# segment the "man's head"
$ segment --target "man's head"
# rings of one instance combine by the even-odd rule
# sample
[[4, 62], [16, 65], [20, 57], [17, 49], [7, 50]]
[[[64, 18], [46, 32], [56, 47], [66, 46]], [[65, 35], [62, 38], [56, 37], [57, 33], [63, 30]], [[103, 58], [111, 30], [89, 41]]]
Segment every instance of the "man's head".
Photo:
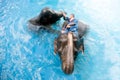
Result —
[[75, 17], [74, 14], [70, 14], [70, 18], [69, 16], [70, 19]]

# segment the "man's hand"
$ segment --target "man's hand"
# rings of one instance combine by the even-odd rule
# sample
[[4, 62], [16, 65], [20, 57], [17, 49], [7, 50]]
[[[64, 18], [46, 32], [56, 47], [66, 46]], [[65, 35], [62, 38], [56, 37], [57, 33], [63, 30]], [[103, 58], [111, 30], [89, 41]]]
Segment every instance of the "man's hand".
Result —
[[64, 12], [62, 12], [63, 16], [66, 17], [66, 13]]
[[65, 27], [69, 28], [72, 26], [68, 25]]

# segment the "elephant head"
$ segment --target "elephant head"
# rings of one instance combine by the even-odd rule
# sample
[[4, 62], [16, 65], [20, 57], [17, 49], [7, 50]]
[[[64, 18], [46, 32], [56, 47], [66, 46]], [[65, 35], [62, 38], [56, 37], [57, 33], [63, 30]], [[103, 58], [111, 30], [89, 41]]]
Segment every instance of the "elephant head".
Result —
[[50, 25], [54, 23], [59, 20], [61, 20], [59, 19], [63, 16], [63, 12], [62, 11], [60, 12], [56, 12], [53, 10], [47, 7], [46, 7], [44, 8], [43, 8], [38, 16], [29, 20], [30, 23], [34, 25], [41, 26], [41, 25], [44, 26]]
[[54, 52], [59, 54], [61, 59], [62, 64], [62, 68], [65, 73], [67, 74], [71, 74], [73, 72], [74, 68], [74, 59], [76, 52], [77, 49], [75, 45], [76, 41], [74, 38], [72, 33], [67, 33], [69, 34], [61, 34], [54, 42]]

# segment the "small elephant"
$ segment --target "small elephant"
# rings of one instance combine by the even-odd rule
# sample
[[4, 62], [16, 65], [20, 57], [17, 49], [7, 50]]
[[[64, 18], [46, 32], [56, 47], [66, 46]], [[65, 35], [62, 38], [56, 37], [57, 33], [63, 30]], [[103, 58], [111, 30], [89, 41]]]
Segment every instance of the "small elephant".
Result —
[[50, 25], [54, 24], [55, 22], [56, 24], [56, 21], [60, 20], [61, 17], [63, 17], [63, 13], [61, 10], [60, 12], [56, 12], [53, 10], [47, 7], [46, 7], [42, 9], [40, 14], [38, 16], [31, 19], [29, 21], [30, 25], [29, 23], [29, 28], [37, 31], [41, 28], [51, 29]]
[[[74, 68], [74, 61], [78, 52], [81, 51], [82, 51], [83, 54], [84, 52], [84, 39], [83, 37], [87, 31], [88, 28], [87, 25], [79, 21], [78, 24], [78, 29], [79, 37], [77, 38], [73, 35], [74, 34], [70, 32], [66, 34], [60, 34], [54, 41], [54, 50], [55, 54], [58, 53], [61, 59], [62, 63], [62, 70], [67, 74], [71, 74], [73, 72]], [[66, 22], [64, 22], [63, 26], [66, 25]]]

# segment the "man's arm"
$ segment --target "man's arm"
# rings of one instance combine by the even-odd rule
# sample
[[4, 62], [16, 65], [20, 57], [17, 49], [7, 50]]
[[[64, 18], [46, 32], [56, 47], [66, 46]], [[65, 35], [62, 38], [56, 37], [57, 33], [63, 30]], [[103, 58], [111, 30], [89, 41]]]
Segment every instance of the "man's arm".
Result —
[[72, 22], [68, 24], [70, 26], [74, 26], [75, 24], [76, 23]]
[[73, 20], [75, 21], [70, 23], [67, 25], [67, 28], [71, 28], [69, 27], [74, 26], [79, 22], [77, 20]]
[[71, 22], [73, 23], [69, 23], [67, 26], [67, 28], [71, 28], [70, 27], [75, 25], [75, 23]]
[[69, 19], [63, 11], [63, 19], [67, 21], [69, 21]]
[[67, 25], [71, 26], [75, 26], [78, 22], [79, 21], [75, 20]]
[[65, 21], [69, 21], [69, 18], [67, 17], [63, 17], [63, 18]]

